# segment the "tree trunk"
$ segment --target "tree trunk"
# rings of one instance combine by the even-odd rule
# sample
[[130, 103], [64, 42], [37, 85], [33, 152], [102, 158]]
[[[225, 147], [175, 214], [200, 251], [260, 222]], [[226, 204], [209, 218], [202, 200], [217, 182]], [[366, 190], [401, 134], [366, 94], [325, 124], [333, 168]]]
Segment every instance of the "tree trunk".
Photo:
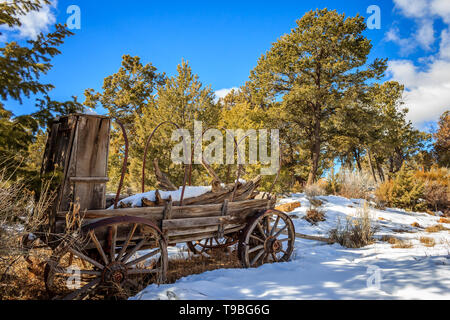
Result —
[[320, 119], [319, 120], [317, 116], [315, 125], [314, 130], [313, 144], [311, 150], [311, 168], [309, 173], [307, 185], [311, 185], [315, 182], [319, 165], [320, 157], [321, 144], [320, 133], [321, 128]]
[[368, 148], [367, 153], [368, 151], [368, 157], [369, 165], [371, 169], [371, 170], [375, 183], [378, 183], [376, 176], [376, 175], [373, 164], [370, 150]]
[[379, 176], [381, 180], [381, 182], [385, 182], [385, 178], [383, 170], [380, 164], [376, 158], [375, 159], [377, 170], [379, 174]]
[[362, 172], [362, 168], [360, 159], [360, 155], [358, 151], [358, 150], [354, 149], [356, 150], [353, 150], [355, 161], [356, 161], [359, 172]]

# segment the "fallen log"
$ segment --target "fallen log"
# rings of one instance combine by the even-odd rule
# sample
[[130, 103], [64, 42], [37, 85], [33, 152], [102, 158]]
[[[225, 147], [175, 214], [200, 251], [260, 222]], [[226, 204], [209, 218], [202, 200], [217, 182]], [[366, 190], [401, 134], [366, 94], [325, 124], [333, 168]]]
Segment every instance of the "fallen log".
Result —
[[179, 189], [170, 181], [170, 180], [160, 169], [159, 167], [158, 160], [154, 158], [153, 165], [154, 163], [155, 174], [157, 181], [157, 187], [162, 190], [165, 191], [175, 191]]

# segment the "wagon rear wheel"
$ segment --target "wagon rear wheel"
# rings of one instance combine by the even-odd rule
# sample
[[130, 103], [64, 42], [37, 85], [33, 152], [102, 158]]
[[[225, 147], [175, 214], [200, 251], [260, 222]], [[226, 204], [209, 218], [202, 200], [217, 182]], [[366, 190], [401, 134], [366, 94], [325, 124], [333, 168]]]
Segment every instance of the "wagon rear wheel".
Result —
[[47, 290], [52, 294], [58, 294], [57, 298], [71, 300], [91, 298], [100, 296], [108, 298], [116, 298], [121, 299], [137, 293], [151, 282], [163, 283], [166, 277], [168, 262], [166, 242], [159, 229], [146, 219], [131, 217], [118, 217], [99, 221], [84, 228], [83, 232], [88, 241], [84, 248], [77, 247], [73, 245], [63, 244], [56, 250], [51, 260], [47, 265], [45, 271], [45, 282]]
[[225, 250], [236, 244], [238, 241], [236, 240], [234, 235], [225, 235], [223, 238], [215, 237], [200, 240], [196, 241], [187, 242], [186, 244], [189, 250], [194, 254], [204, 254], [208, 255], [214, 250]]
[[288, 262], [294, 249], [295, 237], [295, 229], [291, 219], [285, 213], [275, 210], [270, 210], [258, 215], [250, 221], [241, 236], [239, 243], [238, 252], [242, 265], [246, 268], [259, 267], [265, 263]]

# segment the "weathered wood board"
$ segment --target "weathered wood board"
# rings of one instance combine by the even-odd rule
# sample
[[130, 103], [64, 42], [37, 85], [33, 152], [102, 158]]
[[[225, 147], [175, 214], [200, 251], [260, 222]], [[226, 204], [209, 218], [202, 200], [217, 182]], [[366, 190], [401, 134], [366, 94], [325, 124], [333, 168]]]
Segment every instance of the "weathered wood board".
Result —
[[56, 226], [57, 212], [70, 210], [71, 204], [78, 200], [81, 210], [106, 209], [106, 192], [108, 153], [111, 120], [103, 116], [73, 114], [55, 120], [51, 126], [45, 152], [41, 171], [41, 175], [52, 173], [56, 168], [63, 177], [55, 201], [49, 214], [50, 231], [54, 233]]

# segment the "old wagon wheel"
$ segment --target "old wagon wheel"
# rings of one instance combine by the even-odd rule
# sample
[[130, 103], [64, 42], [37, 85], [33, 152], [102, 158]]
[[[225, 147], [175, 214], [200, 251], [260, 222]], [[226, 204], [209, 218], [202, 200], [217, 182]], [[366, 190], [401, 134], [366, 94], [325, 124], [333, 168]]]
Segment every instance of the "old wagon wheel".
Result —
[[98, 295], [107, 297], [124, 298], [141, 290], [150, 282], [162, 283], [165, 281], [168, 264], [167, 248], [166, 241], [157, 227], [151, 222], [145, 219], [136, 217], [116, 217], [96, 222], [85, 227], [83, 231], [89, 241], [83, 250], [73, 245], [63, 244], [58, 248], [45, 270], [45, 282], [47, 290], [52, 294], [63, 292], [62, 298], [66, 300], [84, 299]]
[[263, 213], [258, 215], [250, 221], [241, 236], [239, 243], [238, 252], [241, 262], [245, 268], [258, 267], [265, 263], [276, 262], [285, 262], [289, 260], [293, 252], [295, 239], [295, 229], [291, 219], [285, 214], [276, 210], [268, 210]]
[[226, 235], [222, 238], [217, 237], [219, 236], [195, 241], [186, 242], [188, 249], [194, 254], [205, 254], [209, 255], [210, 252], [214, 250], [226, 249], [234, 245], [238, 242], [237, 237], [233, 234], [229, 235]]

